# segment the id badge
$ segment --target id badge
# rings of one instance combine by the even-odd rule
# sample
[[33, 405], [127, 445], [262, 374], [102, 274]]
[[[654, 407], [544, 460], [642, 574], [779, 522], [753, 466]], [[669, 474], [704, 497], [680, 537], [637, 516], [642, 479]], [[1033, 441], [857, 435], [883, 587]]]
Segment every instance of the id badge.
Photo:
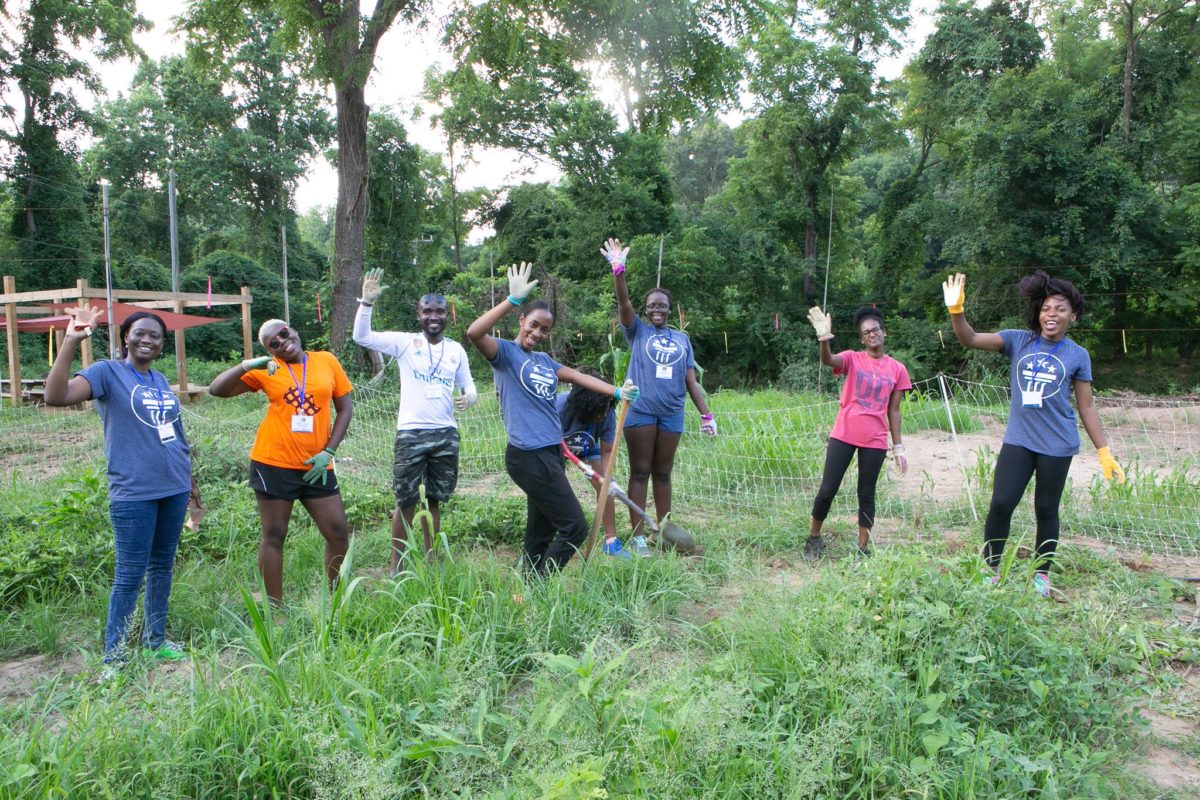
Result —
[[166, 424], [161, 424], [157, 426], [157, 431], [160, 439], [160, 443], [165, 444], [175, 441], [176, 435], [173, 424], [168, 423]]
[[670, 380], [673, 376], [673, 365], [663, 365], [661, 364], [656, 366], [656, 378], [659, 379]]
[[1022, 389], [1022, 405], [1026, 408], [1042, 408], [1043, 404], [1043, 397], [1044, 389], [1040, 387], [1032, 389]]
[[314, 426], [313, 417], [301, 414], [292, 415], [291, 431], [297, 433], [314, 433]]
[[441, 399], [444, 395], [443, 389], [436, 387], [427, 387], [425, 390], [425, 399]]

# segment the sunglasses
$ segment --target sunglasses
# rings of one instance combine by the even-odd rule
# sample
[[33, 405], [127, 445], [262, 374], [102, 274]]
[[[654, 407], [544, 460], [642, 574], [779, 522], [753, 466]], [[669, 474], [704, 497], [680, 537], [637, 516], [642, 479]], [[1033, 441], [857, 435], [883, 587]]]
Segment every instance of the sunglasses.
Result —
[[266, 345], [268, 350], [275, 350], [284, 345], [293, 335], [293, 331], [287, 327], [283, 327], [278, 331], [276, 335], [269, 340]]

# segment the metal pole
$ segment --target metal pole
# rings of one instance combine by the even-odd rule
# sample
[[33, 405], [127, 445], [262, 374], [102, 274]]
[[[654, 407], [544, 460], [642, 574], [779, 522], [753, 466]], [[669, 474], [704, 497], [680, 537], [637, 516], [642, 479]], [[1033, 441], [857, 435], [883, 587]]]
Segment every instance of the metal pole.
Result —
[[660, 243], [658, 257], [658, 264], [656, 282], [655, 287], [662, 287], [661, 277], [663, 256], [663, 248], [665, 235], [660, 235]]
[[290, 313], [289, 294], [287, 234], [286, 225], [281, 225], [281, 232], [282, 254], [282, 272], [283, 288], [284, 310], [284, 320], [290, 327]]
[[117, 327], [115, 319], [113, 304], [110, 242], [109, 215], [109, 182], [101, 179], [102, 195], [104, 248], [108, 331], [110, 351], [110, 358], [117, 359], [119, 353], [117, 345]]
[[961, 446], [957, 436], [955, 425], [948, 398], [948, 391], [944, 374], [939, 372], [938, 379], [953, 440], [955, 444], [955, 449], [963, 476], [974, 522], [978, 522], [979, 519], [968, 474], [961, 450]]
[[828, 289], [830, 265], [831, 253], [832, 231], [833, 211], [833, 195], [831, 188], [830, 199], [830, 206], [829, 223], [827, 245], [827, 259], [825, 275], [825, 281], [822, 308], [827, 311], [828, 297]]
[[180, 289], [176, 205], [175, 174], [173, 169], [168, 172], [169, 182], [168, 186], [170, 250], [172, 273], [172, 292], [178, 293]]
[[491, 304], [494, 309], [496, 304], [495, 295], [495, 282], [494, 259], [493, 253], [490, 250], [488, 254], [491, 283]]

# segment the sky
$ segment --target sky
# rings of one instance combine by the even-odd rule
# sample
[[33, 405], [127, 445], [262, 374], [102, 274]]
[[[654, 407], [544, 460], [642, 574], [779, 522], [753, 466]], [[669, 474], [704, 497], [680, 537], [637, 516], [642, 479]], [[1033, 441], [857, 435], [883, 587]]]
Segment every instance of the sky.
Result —
[[[424, 73], [430, 65], [448, 66], [448, 59], [440, 50], [436, 31], [419, 31], [398, 22], [383, 38], [377, 54], [376, 65], [367, 88], [367, 102], [375, 109], [389, 107], [405, 124], [411, 141], [429, 151], [444, 153], [446, 148], [443, 133], [431, 125], [431, 112], [420, 99]], [[494, 188], [522, 181], [554, 180], [560, 173], [552, 166], [513, 151], [484, 150], [475, 152], [473, 161], [464, 165], [460, 188], [467, 189], [478, 186]], [[174, 18], [185, 11], [186, 0], [138, 0], [138, 11], [153, 24], [153, 29], [138, 34], [137, 41], [148, 57], [155, 59], [184, 52], [182, 36], [171, 33]], [[880, 62], [880, 73], [887, 78], [898, 77], [904, 65], [920, 47], [933, 28], [933, 12], [937, 0], [913, 0], [912, 23], [901, 52]], [[336, 176], [334, 168], [323, 158], [317, 158], [297, 188], [296, 207], [302, 212], [314, 207], [334, 205], [336, 195]], [[136, 64], [126, 61], [98, 66], [109, 97], [128, 92], [136, 70]], [[736, 111], [721, 116], [732, 126], [742, 119]], [[364, 9], [374, 5], [370, 0], [365, 0]]]

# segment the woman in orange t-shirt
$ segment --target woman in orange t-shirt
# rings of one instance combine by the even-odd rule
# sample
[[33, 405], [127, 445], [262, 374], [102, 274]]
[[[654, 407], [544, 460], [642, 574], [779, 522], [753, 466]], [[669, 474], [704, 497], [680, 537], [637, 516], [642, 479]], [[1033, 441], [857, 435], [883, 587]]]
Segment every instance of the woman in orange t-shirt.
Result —
[[261, 390], [270, 401], [250, 454], [250, 486], [256, 491], [262, 534], [257, 561], [268, 597], [278, 605], [282, 600], [283, 547], [294, 502], [300, 501], [325, 539], [324, 562], [329, 582], [335, 582], [348, 545], [348, 525], [333, 462], [334, 453], [345, 435], [352, 417], [351, 384], [335, 355], [322, 351], [304, 351], [298, 333], [279, 319], [265, 321], [259, 329], [259, 340], [271, 355], [246, 360], [216, 376], [208, 390], [215, 397], [229, 397]]

